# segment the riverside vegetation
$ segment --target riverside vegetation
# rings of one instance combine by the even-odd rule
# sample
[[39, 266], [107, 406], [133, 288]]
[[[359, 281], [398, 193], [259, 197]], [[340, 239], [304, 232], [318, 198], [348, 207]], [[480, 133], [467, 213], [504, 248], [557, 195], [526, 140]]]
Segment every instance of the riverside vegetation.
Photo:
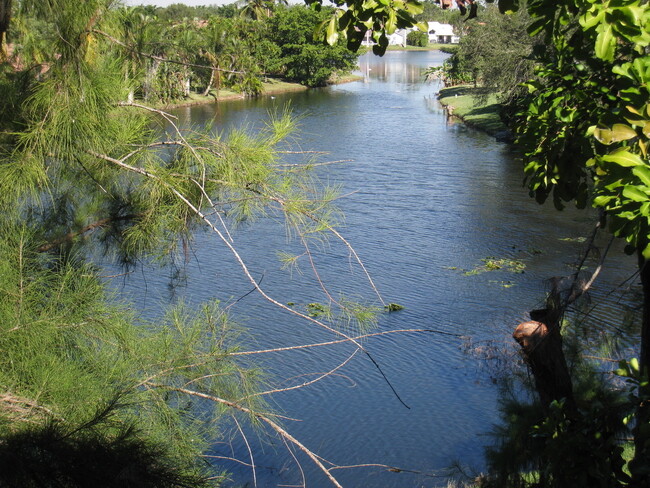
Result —
[[[649, 190], [647, 146], [650, 126], [648, 70], [650, 66], [650, 11], [646, 2], [538, 1], [528, 3], [506, 0], [480, 10], [479, 21], [469, 25], [457, 52], [441, 68], [428, 71], [442, 78], [450, 86], [441, 92], [444, 102], [455, 105], [457, 94], [474, 97], [473, 101], [459, 96], [459, 114], [468, 118], [489, 113], [485, 119], [473, 119], [475, 124], [493, 123], [497, 117], [514, 131], [516, 148], [521, 151], [528, 189], [540, 204], [550, 198], [560, 211], [568, 201], [582, 208], [590, 205], [600, 211], [595, 233], [604, 228], [627, 243], [626, 252], [637, 255], [643, 295], [643, 313], [634, 320], [639, 340], [636, 358], [614, 357], [614, 364], [586, 359], [584, 351], [591, 346], [577, 338], [575, 315], [566, 315], [597, 277], [603, 260], [589, 274], [579, 269], [565, 285], [554, 284], [543, 309], [531, 311], [531, 322], [522, 323], [514, 333], [536, 381], [529, 387], [537, 394], [532, 404], [513, 394], [511, 377], [503, 405], [504, 423], [495, 433], [500, 441], [489, 454], [492, 473], [480, 482], [486, 486], [650, 486], [650, 415], [648, 406], [650, 346], [650, 271]], [[592, 237], [585, 255], [595, 252]], [[610, 375], [601, 377], [602, 370], [609, 370]]]
[[[93, 257], [99, 249], [127, 267], [141, 259], [180, 260], [196, 228], [205, 227], [239, 263], [256, 291], [277, 306], [363, 349], [354, 338], [336, 328], [337, 319], [359, 327], [372, 323], [372, 307], [343, 303], [324, 316], [312, 317], [273, 300], [248, 271], [227, 235], [233, 222], [269, 211], [282, 216], [309, 254], [311, 237], [329, 234], [347, 244], [335, 226], [334, 192], [315, 181], [304, 166], [285, 166], [280, 152], [295, 126], [290, 114], [279, 113], [259, 133], [234, 132], [227, 136], [176, 128], [172, 117], [149, 106], [224, 87], [255, 95], [265, 77], [281, 76], [313, 86], [324, 84], [334, 71], [350, 69], [364, 34], [371, 29], [376, 54], [387, 50], [387, 33], [417, 23], [425, 8], [414, 2], [338, 1], [333, 9], [311, 0], [312, 9], [251, 2], [242, 12], [231, 6], [206, 21], [167, 21], [150, 9], [120, 9], [110, 0], [0, 1], [1, 91], [0, 132], [0, 293], [2, 357], [0, 364], [0, 473], [8, 486], [198, 486], [219, 484], [225, 475], [206, 461], [205, 452], [224, 416], [245, 417], [255, 424], [264, 425], [308, 455], [336, 487], [341, 485], [316, 455], [285, 431], [259, 394], [267, 381], [238, 345], [239, 330], [217, 302], [191, 311], [179, 304], [154, 324], [135, 316], [123, 299], [109, 294]], [[563, 319], [567, 308], [583, 295], [597, 274], [576, 273], [568, 288], [554, 288], [544, 309], [531, 316], [554, 368], [546, 378], [534, 368], [540, 359], [524, 330], [518, 337], [535, 377], [538, 402], [526, 406], [517, 397], [503, 405], [505, 422], [491, 456], [491, 472], [480, 482], [486, 486], [650, 486], [650, 414], [648, 368], [650, 357], [650, 172], [648, 168], [650, 7], [643, 1], [538, 0], [527, 3], [502, 0], [479, 11], [479, 21], [468, 22], [459, 52], [444, 68], [445, 74], [477, 84], [483, 95], [496, 91], [504, 107], [503, 116], [515, 129], [531, 194], [541, 203], [550, 198], [559, 209], [568, 202], [601, 210], [599, 225], [628, 242], [628, 251], [637, 255], [643, 291], [639, 359], [621, 358], [608, 383], [580, 352], [580, 338]], [[165, 139], [153, 122], [162, 118], [176, 129]], [[328, 48], [312, 40], [315, 25]]]
[[197, 229], [207, 229], [237, 263], [256, 291], [274, 305], [337, 338], [359, 345], [353, 335], [372, 323], [384, 304], [379, 297], [367, 305], [341, 300], [330, 304], [328, 316], [315, 318], [272, 299], [251, 274], [230, 239], [231, 225], [263, 215], [278, 215], [311, 257], [311, 242], [330, 236], [349, 246], [336, 227], [335, 191], [320, 183], [309, 171], [313, 165], [281, 160], [291, 145], [296, 119], [282, 110], [270, 116], [264, 129], [232, 131], [227, 137], [211, 129], [178, 128], [174, 117], [152, 106], [224, 88], [252, 95], [259, 92], [264, 79], [279, 76], [313, 86], [324, 84], [333, 74], [353, 68], [357, 55], [341, 43], [326, 47], [313, 40], [313, 31], [331, 11], [264, 4], [264, 16], [254, 9], [205, 10], [208, 19], [180, 18], [177, 9], [125, 8], [111, 0], [0, 1], [0, 295], [0, 484], [4, 486], [216, 486], [227, 477], [206, 454], [225, 418], [264, 426], [307, 455], [336, 486], [341, 486], [317, 456], [285, 430], [264, 399], [275, 390], [240, 345], [241, 331], [226, 308], [212, 301], [196, 309], [177, 304], [154, 322], [141, 317], [123, 297], [110, 291], [102, 264], [112, 262], [129, 270], [140, 262], [182, 263]]

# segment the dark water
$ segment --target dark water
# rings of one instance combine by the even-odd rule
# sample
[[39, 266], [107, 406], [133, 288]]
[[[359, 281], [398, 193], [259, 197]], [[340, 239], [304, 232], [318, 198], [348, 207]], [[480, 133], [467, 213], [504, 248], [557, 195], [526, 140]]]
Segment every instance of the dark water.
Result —
[[[537, 206], [522, 187], [521, 165], [511, 149], [488, 136], [449, 121], [434, 97], [440, 86], [423, 82], [422, 70], [442, 62], [444, 55], [436, 52], [389, 52], [383, 59], [367, 55], [360, 59], [365, 81], [283, 96], [184, 108], [176, 112], [183, 124], [202, 124], [209, 120], [222, 129], [243, 124], [258, 125], [268, 111], [289, 104], [302, 117], [298, 145], [303, 149], [329, 152], [322, 160], [354, 160], [347, 163], [317, 167], [318, 175], [348, 195], [338, 202], [346, 218], [341, 231], [361, 256], [385, 300], [405, 306], [401, 312], [381, 315], [377, 331], [426, 328], [470, 337], [478, 346], [487, 341], [514, 354], [510, 334], [517, 323], [527, 318], [527, 311], [541, 305], [548, 277], [568, 274], [585, 246], [580, 241], [594, 225], [593, 214], [568, 209], [560, 214], [549, 206]], [[483, 362], [464, 348], [465, 338], [431, 333], [386, 335], [363, 342], [409, 408], [401, 404], [371, 362], [360, 353], [334, 375], [308, 388], [274, 395], [271, 402], [277, 410], [300, 421], [284, 420], [284, 426], [307, 447], [337, 465], [380, 463], [428, 474], [440, 474], [455, 461], [476, 472], [484, 469], [483, 446], [491, 441], [485, 434], [497, 419], [497, 391]], [[246, 294], [251, 287], [228, 252], [210, 234], [199, 234], [181, 287], [169, 291], [170, 270], [147, 269], [119, 285], [133, 295], [146, 313], [154, 313], [167, 300], [180, 297], [193, 304], [216, 298], [230, 303]], [[301, 304], [325, 300], [308, 268], [304, 275], [279, 270], [276, 251], [289, 247], [283, 227], [272, 217], [238, 229], [233, 237], [255, 278], [279, 301]], [[282, 346], [329, 340], [332, 336], [267, 304], [257, 294], [249, 294], [233, 307], [234, 316], [250, 330], [250, 347]], [[329, 486], [326, 480], [305, 456], [294, 449], [300, 467], [279, 439], [259, 432], [250, 434], [257, 486], [300, 486], [303, 470], [309, 487]], [[310, 380], [345, 360], [354, 349], [341, 345], [265, 356], [258, 359], [283, 387]], [[373, 297], [372, 291], [345, 247], [333, 240], [320, 248], [316, 262], [333, 295]], [[444, 478], [366, 467], [332, 471], [345, 487], [416, 487], [445, 486]], [[592, 312], [597, 327], [604, 330], [622, 314], [617, 293], [606, 295], [632, 274], [635, 263], [616, 249], [594, 291], [595, 300], [607, 296], [611, 299]], [[460, 270], [472, 270], [488, 257], [522, 260], [526, 273], [496, 271], [467, 276]], [[212, 453], [251, 462], [246, 445], [236, 431]], [[224, 460], [235, 484], [253, 486], [252, 469]]]

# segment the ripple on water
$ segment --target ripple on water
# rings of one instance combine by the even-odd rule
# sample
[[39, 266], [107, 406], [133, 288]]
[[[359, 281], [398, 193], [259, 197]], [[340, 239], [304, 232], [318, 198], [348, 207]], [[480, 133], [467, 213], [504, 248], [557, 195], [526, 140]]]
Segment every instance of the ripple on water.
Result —
[[[370, 83], [354, 83], [326, 89], [216, 106], [182, 109], [183, 123], [201, 124], [213, 119], [220, 129], [245, 122], [258, 126], [268, 110], [291, 102], [292, 109], [302, 114], [300, 148], [328, 151], [325, 160], [354, 159], [353, 163], [318, 167], [318, 174], [348, 195], [337, 202], [346, 216], [342, 232], [356, 248], [387, 301], [403, 304], [404, 311], [381, 315], [378, 331], [423, 328], [511, 345], [510, 334], [516, 324], [542, 302], [548, 277], [568, 274], [585, 245], [572, 239], [588, 234], [592, 224], [585, 214], [568, 209], [563, 214], [533, 202], [521, 185], [521, 168], [515, 154], [492, 138], [459, 125], [449, 126], [432, 97], [438, 87], [422, 83], [422, 69], [443, 62], [441, 53], [388, 53], [383, 58], [361, 57], [360, 71], [370, 73]], [[475, 356], [464, 353], [462, 337], [433, 333], [406, 333], [369, 338], [363, 343], [410, 410], [403, 406], [371, 361], [359, 352], [344, 368], [308, 389], [277, 394], [272, 402], [276, 408], [301, 422], [286, 421], [286, 426], [309, 447], [338, 464], [381, 463], [430, 472], [459, 461], [480, 471], [484, 463], [481, 448], [489, 439], [484, 436], [497, 417], [496, 392]], [[298, 308], [312, 301], [325, 301], [312, 277], [277, 270], [276, 250], [287, 247], [285, 232], [266, 219], [236, 232], [236, 243], [254, 276], [283, 303], [294, 302]], [[192, 304], [216, 298], [231, 304], [252, 289], [232, 258], [210, 235], [198, 235], [184, 286], [174, 293]], [[333, 336], [272, 307], [254, 294], [240, 300], [232, 312], [249, 331], [246, 347], [273, 347], [330, 340]], [[354, 350], [346, 346], [306, 349], [260, 359], [283, 386], [305, 382], [341, 364]], [[374, 296], [345, 247], [332, 240], [315, 261], [334, 296]], [[299, 483], [301, 474], [282, 443], [250, 432], [260, 486]], [[593, 291], [595, 327], [609, 332], [621, 314], [617, 295], [607, 294], [630, 274], [635, 265], [612, 250], [612, 260]], [[367, 470], [337, 471], [346, 486], [408, 487], [437, 485], [437, 479]], [[127, 279], [122, 286], [153, 314], [170, 295], [167, 286], [169, 271], [152, 272], [145, 281], [139, 273]], [[466, 276], [489, 256], [520, 260], [526, 265], [523, 275], [500, 270]], [[229, 444], [215, 444], [215, 451], [247, 460], [247, 447], [235, 433]], [[251, 480], [250, 468], [227, 464], [238, 484]], [[328, 486], [309, 462], [301, 458], [303, 469], [313, 480], [310, 486]]]

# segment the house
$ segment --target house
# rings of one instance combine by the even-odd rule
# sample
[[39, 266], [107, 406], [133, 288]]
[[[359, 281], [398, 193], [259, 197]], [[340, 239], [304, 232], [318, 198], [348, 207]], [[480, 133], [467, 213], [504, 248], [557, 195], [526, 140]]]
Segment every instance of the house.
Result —
[[[453, 33], [453, 26], [449, 24], [444, 24], [437, 22], [428, 22], [428, 31], [429, 43], [456, 44], [459, 42], [459, 37]], [[409, 32], [416, 30], [416, 28], [410, 27], [412, 28], [398, 29], [393, 33], [387, 36], [389, 45], [398, 45], [405, 46], [407, 43], [407, 36]], [[368, 46], [372, 46], [374, 42], [371, 37], [372, 31], [366, 31], [362, 45]]]
[[459, 36], [455, 35], [453, 31], [453, 26], [449, 24], [443, 24], [438, 22], [432, 21], [434, 22], [428, 22], [428, 27], [429, 43], [435, 43], [450, 44], [448, 43], [457, 44], [459, 41]]
[[408, 33], [415, 29], [412, 28], [406, 29], [398, 29], [392, 34], [388, 35], [389, 45], [398, 45], [405, 46], [407, 43], [407, 37]]

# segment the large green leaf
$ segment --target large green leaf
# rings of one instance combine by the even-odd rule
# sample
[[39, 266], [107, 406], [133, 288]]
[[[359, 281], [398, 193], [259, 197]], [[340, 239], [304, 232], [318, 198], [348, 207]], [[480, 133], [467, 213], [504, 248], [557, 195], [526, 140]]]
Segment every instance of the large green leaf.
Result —
[[595, 197], [593, 202], [595, 207], [605, 207], [609, 202], [615, 198], [614, 196], [606, 196], [600, 195], [602, 196]]
[[646, 186], [650, 187], [650, 168], [644, 164], [640, 166], [635, 166], [632, 170], [633, 174], [639, 178]]
[[628, 125], [618, 123], [609, 128], [595, 128], [593, 132], [594, 137], [600, 142], [606, 145], [631, 139], [637, 135], [636, 131]]
[[596, 12], [588, 12], [581, 16], [580, 21], [581, 26], [586, 30], [592, 28], [601, 22], [605, 15], [605, 11], [601, 9]]
[[644, 249], [642, 252], [643, 257], [647, 260], [650, 260], [650, 244], [648, 244]]
[[339, 37], [337, 17], [336, 15], [333, 15], [329, 22], [327, 29], [326, 38], [328, 44], [333, 45], [337, 42]]
[[632, 153], [625, 149], [620, 149], [612, 153], [603, 156], [602, 159], [605, 162], [609, 162], [625, 167], [632, 167], [644, 164], [642, 159], [637, 155]]
[[650, 198], [647, 194], [638, 187], [633, 185], [626, 185], [623, 189], [623, 196], [631, 200], [638, 202], [647, 202]]
[[595, 52], [597, 57], [606, 61], [613, 61], [614, 57], [616, 39], [613, 33], [613, 29], [611, 25], [601, 25], [598, 30], [599, 30], [595, 45]]

